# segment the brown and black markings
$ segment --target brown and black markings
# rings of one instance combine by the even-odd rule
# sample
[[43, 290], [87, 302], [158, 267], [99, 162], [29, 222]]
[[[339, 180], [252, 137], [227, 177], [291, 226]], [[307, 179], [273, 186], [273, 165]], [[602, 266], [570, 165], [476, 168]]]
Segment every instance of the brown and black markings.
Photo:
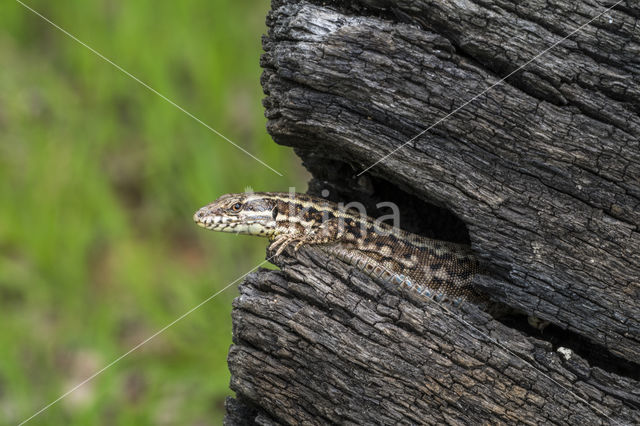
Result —
[[303, 244], [318, 245], [324, 250], [372, 277], [382, 279], [412, 290], [438, 301], [448, 301], [457, 304], [466, 299], [475, 301], [483, 299], [470, 285], [479, 268], [478, 263], [468, 246], [431, 239], [410, 233], [360, 214], [353, 210], [347, 210], [337, 203], [303, 194], [262, 192], [264, 193], [227, 194], [196, 212], [194, 218], [197, 224], [210, 230], [248, 234], [268, 237], [272, 241], [270, 247], [278, 256], [289, 244], [294, 244], [295, 250]]

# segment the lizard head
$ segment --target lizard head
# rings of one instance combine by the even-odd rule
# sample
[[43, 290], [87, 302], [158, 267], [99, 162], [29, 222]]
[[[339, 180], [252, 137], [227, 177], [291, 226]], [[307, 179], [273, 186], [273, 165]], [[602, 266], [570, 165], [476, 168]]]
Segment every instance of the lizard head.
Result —
[[199, 226], [215, 231], [271, 237], [275, 231], [276, 223], [275, 219], [276, 201], [266, 193], [242, 193], [238, 194], [225, 194], [213, 202], [199, 209], [194, 215], [194, 220]]

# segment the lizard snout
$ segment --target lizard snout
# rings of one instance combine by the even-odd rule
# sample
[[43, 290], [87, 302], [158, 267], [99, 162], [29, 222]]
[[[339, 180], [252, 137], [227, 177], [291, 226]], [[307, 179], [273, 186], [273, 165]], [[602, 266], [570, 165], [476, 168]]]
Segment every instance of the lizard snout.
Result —
[[200, 209], [194, 213], [193, 218], [194, 222], [198, 225], [202, 227], [206, 227], [205, 218], [207, 217], [207, 213], [204, 209]]

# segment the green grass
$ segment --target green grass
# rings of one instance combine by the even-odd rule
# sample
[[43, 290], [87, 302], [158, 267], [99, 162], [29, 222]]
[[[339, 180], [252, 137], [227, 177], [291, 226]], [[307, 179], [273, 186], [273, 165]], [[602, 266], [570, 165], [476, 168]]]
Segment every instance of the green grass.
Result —
[[[263, 260], [265, 240], [206, 232], [192, 224], [192, 212], [223, 193], [243, 191], [247, 185], [257, 190], [286, 190], [290, 186], [303, 187], [304, 175], [292, 151], [274, 144], [265, 132], [259, 80], [260, 37], [266, 30], [264, 24], [268, 1], [197, 1], [172, 2], [107, 0], [91, 2], [33, 0], [26, 3], [285, 175], [279, 177], [15, 2], [0, 4], [0, 190], [0, 419], [11, 425], [23, 420]], [[65, 425], [108, 424], [218, 424], [223, 417], [223, 399], [230, 394], [226, 356], [231, 340], [231, 302], [237, 293], [234, 286], [37, 417], [30, 424]]]

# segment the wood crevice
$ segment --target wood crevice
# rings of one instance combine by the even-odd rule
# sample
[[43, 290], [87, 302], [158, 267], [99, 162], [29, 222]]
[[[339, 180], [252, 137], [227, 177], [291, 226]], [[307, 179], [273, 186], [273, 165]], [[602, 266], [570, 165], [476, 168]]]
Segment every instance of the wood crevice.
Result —
[[[276, 142], [293, 148], [313, 177], [308, 192], [318, 195], [327, 188], [334, 200], [358, 200], [371, 204], [386, 197], [398, 203], [406, 216], [399, 225], [413, 233], [470, 244], [485, 269], [473, 283], [495, 301], [553, 323], [540, 335], [528, 326], [524, 315], [493, 319], [477, 306], [464, 306], [454, 314], [366, 276], [310, 247], [277, 260], [281, 273], [262, 271], [247, 278], [234, 309], [235, 341], [228, 360], [238, 401], [229, 403], [230, 417], [268, 424], [347, 422], [366, 424], [398, 422], [429, 424], [509, 423], [600, 424], [640, 424], [640, 237], [640, 37], [640, 10], [629, 0], [607, 20], [597, 21], [502, 84], [491, 84], [608, 6], [559, 0], [552, 5], [539, 0], [513, 6], [503, 0], [478, 0], [463, 9], [450, 0], [367, 0], [343, 2], [274, 1], [261, 61], [268, 131]], [[355, 175], [485, 89], [489, 91], [362, 175]], [[306, 307], [290, 329], [259, 318], [286, 318], [296, 306]], [[481, 335], [488, 333], [513, 353]], [[294, 357], [299, 368], [291, 371], [288, 357]], [[261, 354], [270, 354], [269, 369], [261, 360]], [[286, 388], [269, 386], [269, 380], [287, 384]], [[244, 364], [243, 349], [255, 355]]]

